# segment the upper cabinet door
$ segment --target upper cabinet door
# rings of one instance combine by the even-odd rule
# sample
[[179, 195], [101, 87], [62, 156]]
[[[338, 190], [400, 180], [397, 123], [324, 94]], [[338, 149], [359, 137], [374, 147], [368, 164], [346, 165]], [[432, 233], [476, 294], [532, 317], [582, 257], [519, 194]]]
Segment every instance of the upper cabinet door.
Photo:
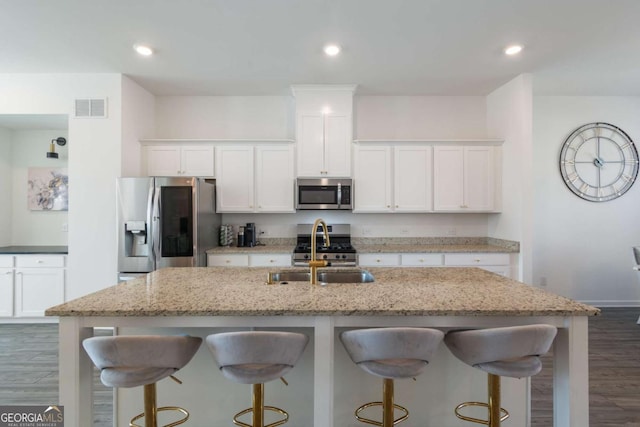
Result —
[[352, 119], [350, 115], [338, 115], [328, 114], [324, 116], [324, 143], [325, 157], [324, 174], [321, 176], [342, 177], [352, 176], [350, 168], [351, 162], [351, 121]]
[[394, 208], [396, 212], [429, 212], [432, 208], [432, 148], [429, 146], [419, 146], [400, 146], [394, 147]]
[[202, 146], [185, 146], [181, 148], [181, 165], [182, 175], [187, 176], [210, 177], [214, 176], [214, 146]]
[[494, 210], [495, 191], [494, 154], [495, 148], [490, 146], [465, 147], [465, 169], [464, 182], [465, 204], [467, 209], [479, 211], [490, 211]]
[[222, 146], [216, 148], [216, 169], [217, 173], [216, 184], [217, 188], [216, 193], [216, 204], [218, 212], [254, 212], [254, 167], [253, 146], [239, 145], [237, 146]]
[[146, 148], [147, 160], [146, 164], [148, 176], [181, 176], [181, 155], [180, 146], [149, 146]]
[[148, 176], [189, 176], [210, 177], [214, 177], [214, 149], [213, 145], [185, 146], [175, 145], [146, 146], [146, 167]]
[[292, 145], [278, 145], [276, 146], [260, 146], [256, 147], [256, 206], [258, 212], [295, 212], [294, 205], [294, 152]]
[[392, 177], [391, 166], [391, 147], [383, 145], [366, 146], [359, 145], [354, 149], [354, 212], [391, 212], [393, 209], [392, 205], [391, 184]]
[[479, 212], [495, 212], [497, 208], [496, 195], [498, 182], [496, 168], [496, 151], [500, 147], [488, 146], [436, 146], [434, 150], [434, 210], [438, 211]]
[[458, 146], [436, 146], [434, 149], [434, 210], [439, 211], [458, 211], [464, 209], [464, 147]]
[[322, 114], [299, 114], [297, 117], [297, 135], [298, 155], [297, 176], [309, 176], [313, 177], [322, 176], [324, 169], [324, 158], [325, 154], [324, 147], [324, 118]]

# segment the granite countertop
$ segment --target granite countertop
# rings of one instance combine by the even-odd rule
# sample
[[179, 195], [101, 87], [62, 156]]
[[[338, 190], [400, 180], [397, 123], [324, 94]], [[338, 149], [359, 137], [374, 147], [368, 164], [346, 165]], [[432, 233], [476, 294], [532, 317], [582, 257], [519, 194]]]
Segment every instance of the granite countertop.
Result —
[[19, 246], [10, 246], [0, 247], [0, 254], [12, 255], [35, 254], [68, 254], [68, 246], [37, 246], [29, 245]]
[[[418, 237], [416, 238], [352, 238], [352, 244], [359, 254], [376, 253], [519, 253], [519, 242], [481, 237], [444, 237], [440, 238]], [[295, 246], [295, 239], [280, 238], [282, 239], [264, 239], [266, 244], [254, 247], [218, 247], [207, 250], [207, 254], [240, 254], [263, 253], [282, 253], [291, 254]]]
[[292, 254], [295, 244], [289, 245], [263, 245], [251, 247], [237, 247], [233, 246], [227, 247], [218, 247], [212, 248], [206, 251], [207, 254], [220, 254], [224, 255], [233, 254], [265, 254], [267, 253], [272, 254], [281, 253]]
[[[46, 310], [47, 316], [310, 316], [386, 316], [548, 316], [597, 315], [598, 309], [477, 268], [374, 268], [368, 269], [375, 277], [375, 283], [314, 285], [304, 282], [290, 282], [286, 284], [265, 285], [268, 268], [201, 267], [197, 268], [168, 268], [159, 270], [140, 278], [128, 281]], [[303, 271], [307, 269], [299, 268], [286, 270]]]

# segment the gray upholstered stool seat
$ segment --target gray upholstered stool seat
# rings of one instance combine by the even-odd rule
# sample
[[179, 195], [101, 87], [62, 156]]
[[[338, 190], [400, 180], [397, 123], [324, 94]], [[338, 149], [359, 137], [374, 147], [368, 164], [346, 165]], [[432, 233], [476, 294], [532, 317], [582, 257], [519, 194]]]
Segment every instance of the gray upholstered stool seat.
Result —
[[181, 408], [173, 407], [156, 408], [155, 395], [155, 382], [170, 376], [183, 367], [191, 360], [201, 345], [202, 339], [197, 337], [183, 336], [167, 336], [137, 335], [135, 336], [96, 337], [89, 338], [83, 341], [83, 345], [88, 355], [96, 366], [101, 372], [101, 380], [105, 385], [117, 388], [144, 386], [145, 404], [145, 412], [134, 417], [131, 421], [131, 425], [136, 426], [133, 422], [141, 418], [145, 417], [145, 427], [157, 427], [157, 411], [177, 410], [184, 414], [184, 418], [169, 426], [173, 426], [184, 423], [189, 416], [187, 411]]
[[[355, 415], [358, 420], [366, 423], [386, 427], [390, 427], [403, 421], [408, 418], [408, 409], [393, 403], [394, 379], [411, 378], [420, 375], [424, 370], [444, 337], [444, 333], [438, 330], [425, 328], [401, 328], [380, 328], [353, 330], [341, 333], [340, 338], [346, 350], [353, 362], [370, 374], [383, 378], [383, 401], [367, 403], [356, 409]], [[359, 414], [364, 410], [373, 406], [383, 406], [383, 418], [382, 422], [363, 417]], [[394, 416], [394, 408], [403, 411], [404, 415], [395, 420]]]
[[[245, 331], [214, 334], [207, 337], [206, 342], [213, 356], [223, 375], [234, 382], [253, 385], [253, 406], [236, 414], [233, 419], [234, 424], [247, 427], [274, 427], [286, 423], [289, 418], [288, 413], [282, 409], [270, 406], [264, 406], [264, 383], [280, 378], [292, 369], [300, 358], [308, 342], [308, 337], [304, 334], [288, 332], [258, 331]], [[264, 426], [264, 409], [281, 414], [285, 418]], [[239, 417], [252, 412], [252, 425], [239, 421]]]
[[[500, 426], [501, 422], [509, 416], [507, 411], [500, 407], [500, 377], [504, 376], [516, 378], [530, 377], [540, 372], [542, 365], [539, 356], [548, 352], [557, 332], [555, 327], [548, 325], [528, 325], [522, 326], [459, 331], [449, 332], [445, 338], [446, 345], [455, 356], [463, 362], [488, 373], [488, 385], [489, 403], [477, 402], [466, 402], [459, 405], [455, 411], [458, 418], [495, 427]], [[482, 420], [462, 415], [459, 410], [467, 406], [483, 406], [488, 408], [489, 414], [488, 420]]]

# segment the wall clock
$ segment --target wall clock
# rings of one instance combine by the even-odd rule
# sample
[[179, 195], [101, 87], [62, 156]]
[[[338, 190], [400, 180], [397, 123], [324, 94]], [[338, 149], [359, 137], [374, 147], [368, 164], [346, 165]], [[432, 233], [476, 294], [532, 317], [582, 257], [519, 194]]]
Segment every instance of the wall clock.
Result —
[[579, 197], [592, 202], [602, 202], [612, 200], [619, 197], [629, 190], [637, 178], [639, 163], [637, 150], [631, 138], [621, 129], [611, 124], [597, 122], [583, 125], [572, 132], [563, 144], [560, 156], [560, 170], [563, 179], [568, 188]]

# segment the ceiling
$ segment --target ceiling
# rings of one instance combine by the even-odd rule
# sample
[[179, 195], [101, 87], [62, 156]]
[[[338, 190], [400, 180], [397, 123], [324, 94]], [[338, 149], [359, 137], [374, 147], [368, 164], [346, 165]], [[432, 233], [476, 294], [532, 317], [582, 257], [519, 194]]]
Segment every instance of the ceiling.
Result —
[[[535, 95], [640, 95], [640, 1], [634, 0], [133, 0], [88, 1], [84, 0], [0, 0], [0, 73], [124, 73], [155, 95], [288, 95], [290, 84], [358, 84], [358, 95], [486, 95], [519, 74], [532, 72]], [[336, 42], [344, 48], [340, 56], [328, 59], [321, 50], [326, 42]], [[147, 43], [156, 50], [154, 57], [139, 57], [131, 47], [137, 43]], [[514, 42], [526, 46], [518, 57], [506, 57], [501, 50]]]

